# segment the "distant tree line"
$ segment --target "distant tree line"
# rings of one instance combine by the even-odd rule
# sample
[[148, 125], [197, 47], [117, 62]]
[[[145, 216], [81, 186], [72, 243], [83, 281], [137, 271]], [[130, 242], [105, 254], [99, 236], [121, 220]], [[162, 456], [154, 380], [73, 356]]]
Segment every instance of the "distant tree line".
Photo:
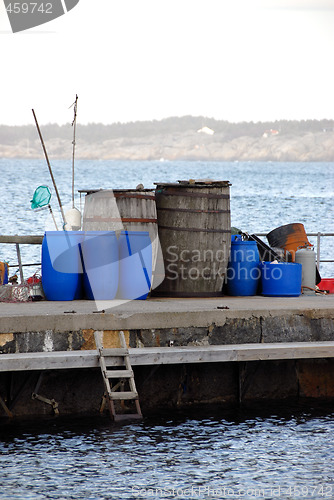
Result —
[[[222, 133], [227, 141], [240, 136], [260, 137], [268, 129], [278, 130], [281, 135], [303, 135], [307, 133], [315, 133], [325, 131], [334, 131], [334, 120], [282, 120], [271, 122], [251, 122], [231, 123], [227, 121], [203, 117], [185, 116], [181, 117], [172, 117], [161, 120], [141, 121], [122, 123], [118, 122], [108, 125], [104, 125], [100, 123], [91, 123], [87, 125], [81, 125], [77, 122], [77, 139], [90, 143], [95, 143], [118, 138], [139, 138], [167, 134], [183, 134], [189, 132], [195, 132], [205, 126], [211, 128], [217, 133]], [[39, 139], [34, 125], [16, 126], [0, 125], [0, 144], [13, 145], [24, 139], [33, 141]], [[45, 140], [57, 138], [72, 141], [73, 130], [70, 123], [65, 125], [49, 124], [41, 126], [42, 133]]]

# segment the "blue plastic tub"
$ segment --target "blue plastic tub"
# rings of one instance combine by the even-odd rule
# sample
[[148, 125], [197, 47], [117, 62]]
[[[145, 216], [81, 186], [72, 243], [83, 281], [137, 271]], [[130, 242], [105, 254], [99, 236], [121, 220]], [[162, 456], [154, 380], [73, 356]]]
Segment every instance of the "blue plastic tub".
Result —
[[298, 263], [291, 263], [283, 262], [281, 263], [261, 262], [261, 273], [262, 295], [266, 296], [293, 297], [297, 297], [301, 294], [302, 272], [302, 265]]
[[116, 296], [119, 279], [118, 243], [115, 231], [86, 231], [83, 241], [81, 245], [84, 272], [83, 277], [83, 283], [86, 298], [93, 300], [113, 300]]
[[227, 291], [229, 295], [236, 296], [251, 296], [256, 294], [260, 280], [260, 262], [257, 244], [255, 241], [244, 241], [236, 240], [231, 242], [231, 252], [230, 259], [227, 270]]
[[149, 232], [143, 231], [122, 231], [119, 238], [119, 287], [117, 297], [121, 299], [146, 299], [151, 288], [152, 278], [152, 247]]
[[65, 231], [46, 231], [42, 243], [42, 286], [47, 300], [58, 301], [68, 301], [81, 299], [83, 295], [82, 284], [82, 266], [79, 246], [83, 239], [83, 232]]

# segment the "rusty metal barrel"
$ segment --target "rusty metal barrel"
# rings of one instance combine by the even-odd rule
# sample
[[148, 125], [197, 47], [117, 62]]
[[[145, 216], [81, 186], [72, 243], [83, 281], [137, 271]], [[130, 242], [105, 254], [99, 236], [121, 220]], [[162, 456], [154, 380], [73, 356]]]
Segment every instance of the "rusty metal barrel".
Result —
[[159, 296], [182, 297], [204, 297], [221, 295], [226, 273], [231, 242], [230, 199], [230, 183], [226, 181], [202, 180], [192, 180], [175, 183], [156, 183], [156, 198], [159, 238], [162, 251], [165, 275], [163, 282], [152, 293]]
[[295, 260], [295, 255], [298, 249], [298, 248], [311, 245], [309, 241], [303, 224], [301, 223], [291, 223], [279, 227], [269, 232], [266, 236], [271, 247], [281, 248], [290, 253], [294, 262]]

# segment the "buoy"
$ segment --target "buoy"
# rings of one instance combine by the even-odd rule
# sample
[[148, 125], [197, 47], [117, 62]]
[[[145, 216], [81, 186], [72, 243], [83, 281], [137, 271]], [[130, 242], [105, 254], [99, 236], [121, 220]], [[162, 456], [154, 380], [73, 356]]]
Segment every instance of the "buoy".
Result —
[[79, 231], [81, 228], [81, 212], [76, 208], [70, 208], [65, 214], [65, 222], [64, 229], [66, 230]]

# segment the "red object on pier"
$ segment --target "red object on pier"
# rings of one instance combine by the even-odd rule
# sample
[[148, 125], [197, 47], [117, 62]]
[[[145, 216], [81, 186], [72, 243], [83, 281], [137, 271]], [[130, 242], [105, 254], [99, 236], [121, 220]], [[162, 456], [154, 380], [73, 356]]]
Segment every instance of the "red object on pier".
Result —
[[327, 293], [333, 294], [334, 292], [334, 278], [325, 278], [321, 280], [321, 281], [318, 285], [319, 289], [325, 291], [329, 292]]

